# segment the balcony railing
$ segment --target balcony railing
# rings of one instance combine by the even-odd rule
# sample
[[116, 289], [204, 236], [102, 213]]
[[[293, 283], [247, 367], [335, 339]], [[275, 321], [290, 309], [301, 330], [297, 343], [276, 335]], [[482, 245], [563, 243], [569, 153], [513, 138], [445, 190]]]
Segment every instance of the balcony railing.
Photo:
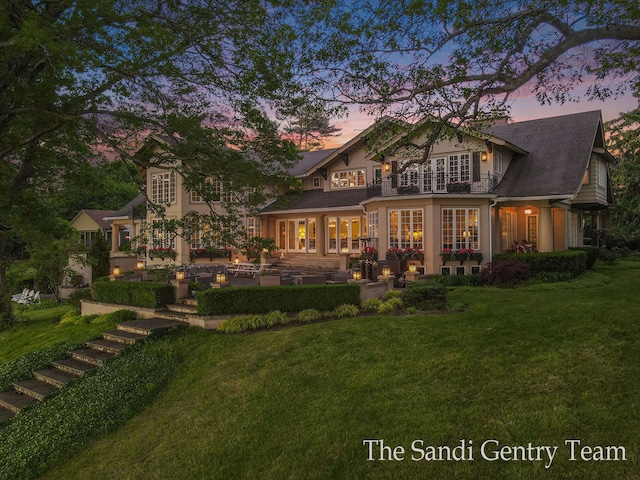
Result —
[[446, 193], [453, 194], [492, 193], [497, 183], [497, 179], [494, 175], [488, 174], [481, 176], [475, 180], [461, 180], [460, 176], [456, 176], [441, 174], [415, 174], [410, 176], [404, 175], [399, 175], [396, 182], [394, 178], [384, 178], [379, 183], [367, 186], [367, 197], [370, 198], [377, 196], [390, 196], [414, 194], [421, 194]]

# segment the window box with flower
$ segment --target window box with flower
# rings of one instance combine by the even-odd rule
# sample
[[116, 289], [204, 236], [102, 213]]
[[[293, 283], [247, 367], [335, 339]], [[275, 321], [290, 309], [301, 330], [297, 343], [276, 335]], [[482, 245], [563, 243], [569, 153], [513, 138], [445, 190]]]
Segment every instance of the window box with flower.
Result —
[[471, 189], [471, 184], [467, 182], [451, 182], [447, 184], [447, 192], [450, 193], [470, 193]]
[[378, 252], [376, 248], [372, 247], [369, 246], [362, 249], [361, 254], [361, 260], [365, 260], [376, 261], [378, 260]]
[[459, 261], [461, 265], [466, 261], [477, 261], [478, 264], [480, 264], [483, 258], [482, 253], [476, 252], [471, 248], [463, 248], [455, 250], [450, 248], [443, 248], [441, 255], [444, 265], [448, 261]]
[[163, 260], [165, 259], [169, 259], [176, 260], [176, 252], [172, 248], [166, 247], [155, 247], [148, 249], [147, 254], [150, 259], [158, 258]]
[[397, 189], [398, 194], [402, 195], [415, 194], [419, 193], [419, 187], [416, 185], [406, 185], [404, 186], [398, 186]]

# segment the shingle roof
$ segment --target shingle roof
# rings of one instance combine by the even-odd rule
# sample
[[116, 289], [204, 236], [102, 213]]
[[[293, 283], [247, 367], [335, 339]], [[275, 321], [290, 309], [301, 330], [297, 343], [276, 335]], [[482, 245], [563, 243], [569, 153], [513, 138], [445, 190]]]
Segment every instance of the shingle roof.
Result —
[[310, 190], [302, 192], [289, 199], [291, 203], [286, 200], [282, 201], [276, 201], [263, 209], [262, 213], [272, 213], [280, 211], [326, 209], [344, 207], [355, 207], [367, 198], [367, 188], [361, 188], [327, 192], [321, 190]]
[[576, 194], [582, 185], [582, 180], [590, 159], [595, 140], [601, 126], [601, 116], [600, 111], [587, 112], [508, 124], [495, 125], [489, 130], [492, 135], [508, 141], [529, 152], [527, 155], [519, 155], [514, 158], [496, 189], [497, 196], [506, 197], [553, 196], [565, 195], [570, 196]]
[[303, 152], [299, 155], [303, 156], [296, 166], [288, 170], [288, 173], [293, 176], [301, 176], [310, 169], [314, 166], [319, 163], [337, 149], [335, 148], [333, 149], [329, 149], [307, 152]]
[[106, 217], [133, 217], [134, 209], [139, 206], [145, 204], [147, 199], [145, 194], [142, 193], [137, 196], [131, 201], [119, 210], [114, 212], [110, 215]]

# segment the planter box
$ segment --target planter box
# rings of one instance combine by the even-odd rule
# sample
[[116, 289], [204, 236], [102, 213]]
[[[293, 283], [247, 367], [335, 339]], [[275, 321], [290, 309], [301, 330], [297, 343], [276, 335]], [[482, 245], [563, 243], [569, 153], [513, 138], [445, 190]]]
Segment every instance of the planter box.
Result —
[[479, 265], [482, 261], [483, 257], [482, 253], [464, 254], [457, 254], [453, 253], [449, 254], [441, 253], [442, 261], [443, 265], [450, 261], [459, 261], [461, 266], [465, 261], [475, 261]]
[[392, 274], [401, 274], [407, 271], [407, 261], [405, 260], [386, 260], [386, 262], [390, 269]]
[[405, 194], [415, 194], [419, 193], [419, 189], [417, 185], [413, 185], [409, 186], [401, 186], [397, 187], [397, 192], [402, 195]]
[[451, 183], [447, 184], [447, 192], [450, 193], [470, 193], [471, 189], [471, 184], [469, 183]]

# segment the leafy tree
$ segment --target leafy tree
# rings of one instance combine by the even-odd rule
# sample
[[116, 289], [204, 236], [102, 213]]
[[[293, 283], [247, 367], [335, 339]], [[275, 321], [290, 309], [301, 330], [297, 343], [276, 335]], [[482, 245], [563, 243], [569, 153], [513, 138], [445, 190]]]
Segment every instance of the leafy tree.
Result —
[[624, 113], [618, 118], [605, 124], [607, 130], [609, 147], [616, 155], [616, 162], [611, 166], [612, 180], [616, 204], [614, 215], [615, 226], [624, 233], [631, 234], [640, 234], [640, 129], [640, 109], [636, 108], [632, 111]]
[[92, 267], [92, 281], [100, 277], [107, 276], [110, 272], [110, 254], [111, 246], [107, 240], [106, 236], [100, 231], [98, 231], [87, 254], [87, 260]]
[[[203, 172], [231, 178], [228, 187], [243, 191], [260, 183], [285, 184], [284, 166], [295, 158], [295, 146], [278, 138], [276, 125], [266, 117], [265, 108], [282, 93], [293, 77], [292, 28], [285, 23], [293, 4], [286, 0], [233, 0], [222, 3], [209, 0], [188, 0], [181, 2], [134, 0], [55, 0], [49, 1], [15, 0], [0, 11], [0, 147], [0, 329], [13, 322], [6, 271], [13, 258], [12, 245], [16, 235], [24, 239], [36, 238], [55, 218], [42, 196], [60, 180], [60, 172], [79, 172], [98, 152], [108, 149], [117, 152], [124, 163], [138, 161], [141, 169], [159, 161], [183, 174], [194, 187], [199, 180], [189, 176]], [[167, 144], [170, 156], [145, 160], [131, 154], [142, 138], [153, 131], [173, 140]], [[243, 194], [239, 198], [248, 204], [261, 198]], [[241, 175], [246, 166], [249, 176]]]
[[[639, 61], [640, 11], [636, 1], [565, 0], [495, 1], [476, 0], [387, 2], [353, 1], [316, 2], [300, 16], [311, 28], [300, 40], [299, 50], [306, 53], [308, 63], [316, 66], [309, 76], [309, 80], [326, 101], [343, 104], [356, 104], [374, 114], [391, 116], [412, 123], [398, 122], [385, 125], [387, 130], [394, 125], [409, 132], [407, 142], [426, 134], [423, 161], [428, 157], [432, 143], [444, 135], [453, 135], [461, 125], [482, 127], [483, 123], [508, 114], [512, 94], [530, 89], [542, 105], [553, 102], [562, 103], [579, 99], [605, 99], [629, 92], [640, 93]], [[587, 85], [586, 91], [582, 96], [577, 89]]]

